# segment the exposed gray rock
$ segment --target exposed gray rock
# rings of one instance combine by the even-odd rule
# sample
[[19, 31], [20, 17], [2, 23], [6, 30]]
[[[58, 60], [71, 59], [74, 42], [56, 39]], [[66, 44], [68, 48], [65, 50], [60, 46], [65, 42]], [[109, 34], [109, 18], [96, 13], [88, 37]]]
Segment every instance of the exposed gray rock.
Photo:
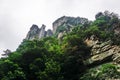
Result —
[[39, 35], [37, 34], [41, 31], [40, 30], [37, 25], [33, 24], [31, 28], [30, 29], [30, 30], [27, 35], [25, 39], [28, 40], [32, 40], [34, 39]]
[[52, 30], [50, 29], [49, 28], [46, 32], [46, 37], [52, 36], [53, 34]]
[[100, 12], [96, 14], [95, 17], [97, 19], [105, 15], [101, 12]]
[[73, 27], [78, 25], [81, 24], [87, 24], [91, 22], [87, 20], [89, 19], [77, 17], [76, 18], [74, 17], [70, 17], [64, 16], [58, 19], [54, 22], [53, 23], [53, 30], [50, 30], [50, 29], [46, 31], [45, 30], [46, 26], [43, 24], [40, 29], [37, 25], [33, 24], [31, 28], [30, 29], [30, 30], [27, 35], [25, 39], [28, 40], [40, 39], [44, 37], [48, 37], [53, 35], [54, 34], [55, 34], [58, 29], [58, 28], [63, 29], [57, 32], [57, 36], [56, 37], [60, 38], [65, 34], [63, 33], [67, 33], [71, 31], [72, 31]]
[[47, 27], [43, 24], [40, 29], [38, 36], [39, 39], [45, 37], [45, 32], [46, 34], [45, 29]]
[[52, 36], [53, 34], [51, 30], [50, 29], [46, 31], [45, 30], [46, 26], [43, 24], [40, 29], [37, 25], [33, 24], [31, 28], [30, 29], [30, 30], [27, 35], [25, 39], [28, 40], [40, 39], [44, 37]]
[[64, 24], [68, 29], [68, 27], [72, 27], [71, 28], [80, 24], [84, 24], [87, 23], [85, 24], [89, 23], [88, 19], [84, 18], [76, 17], [70, 17], [64, 16], [58, 19], [54, 22], [53, 23], [53, 33], [55, 34], [57, 29], [58, 29], [59, 26], [63, 26]]

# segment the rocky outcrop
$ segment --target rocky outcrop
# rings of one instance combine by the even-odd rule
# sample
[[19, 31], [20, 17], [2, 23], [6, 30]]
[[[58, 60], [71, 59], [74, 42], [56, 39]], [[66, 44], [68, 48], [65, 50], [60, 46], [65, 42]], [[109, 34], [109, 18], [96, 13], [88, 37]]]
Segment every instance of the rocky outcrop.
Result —
[[28, 40], [40, 39], [44, 37], [48, 37], [53, 35], [52, 31], [50, 29], [46, 31], [45, 30], [46, 26], [43, 24], [40, 29], [37, 25], [33, 24], [31, 28], [30, 29], [30, 30], [27, 35], [25, 39]]
[[46, 37], [52, 36], [53, 34], [52, 30], [50, 29], [49, 28], [46, 32]]
[[31, 40], [35, 39], [38, 35], [40, 30], [37, 25], [33, 24], [31, 28], [30, 29], [30, 30], [27, 35], [25, 39], [27, 40]]
[[46, 26], [43, 24], [39, 30], [38, 37], [39, 39], [45, 37], [46, 32], [45, 31]]
[[88, 19], [84, 18], [76, 17], [70, 17], [64, 16], [60, 18], [53, 22], [53, 33], [55, 34], [59, 26], [64, 26], [65, 24], [65, 27], [68, 27], [66, 28], [70, 27], [71, 28], [80, 24], [84, 24], [87, 23], [85, 24], [89, 23]]
[[111, 41], [101, 42], [97, 40], [93, 40], [91, 37], [90, 39], [86, 39], [85, 43], [89, 46], [91, 47], [91, 57], [86, 61], [88, 64], [89, 65], [95, 65], [96, 63], [96, 65], [112, 60], [110, 61], [114, 61], [116, 63], [120, 63], [120, 47], [115, 45], [114, 44], [113, 46]]
[[44, 37], [47, 37], [52, 36], [52, 35], [57, 33], [57, 37], [56, 35], [57, 38], [61, 38], [64, 34], [69, 32], [73, 30], [72, 29], [73, 27], [81, 24], [81, 25], [85, 24], [89, 24], [91, 22], [87, 20], [89, 19], [77, 17], [70, 17], [64, 16], [58, 19], [54, 22], [53, 23], [53, 30], [47, 29], [49, 30], [45, 31], [46, 26], [43, 24], [40, 29], [37, 25], [33, 24], [31, 28], [30, 29], [30, 30], [27, 35], [25, 39], [27, 40], [40, 39]]

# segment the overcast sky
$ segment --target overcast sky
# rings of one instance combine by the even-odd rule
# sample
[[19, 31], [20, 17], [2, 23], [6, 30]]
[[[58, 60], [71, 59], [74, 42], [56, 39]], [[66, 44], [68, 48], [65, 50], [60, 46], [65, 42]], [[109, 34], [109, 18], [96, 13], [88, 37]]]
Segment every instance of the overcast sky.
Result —
[[76, 16], [85, 17], [91, 20], [95, 20], [94, 19], [95, 14], [101, 11], [103, 12], [106, 10], [117, 13], [120, 15], [120, 0], [0, 0], [0, 52], [1, 54], [3, 50], [9, 49], [13, 51], [14, 51], [25, 37], [27, 33], [32, 25], [32, 24], [36, 24], [40, 27], [43, 23], [44, 24], [47, 26], [47, 30], [48, 28], [52, 28], [52, 22], [56, 20], [58, 18], [65, 15], [67, 16], [71, 16], [78, 17]]

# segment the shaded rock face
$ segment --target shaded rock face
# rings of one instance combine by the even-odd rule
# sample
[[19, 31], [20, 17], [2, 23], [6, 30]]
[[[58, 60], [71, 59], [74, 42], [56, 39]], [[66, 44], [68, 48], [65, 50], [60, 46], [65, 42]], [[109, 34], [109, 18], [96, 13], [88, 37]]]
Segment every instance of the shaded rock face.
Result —
[[33, 24], [31, 28], [30, 29], [30, 30], [27, 35], [25, 39], [28, 40], [40, 39], [44, 37], [48, 37], [53, 35], [52, 31], [50, 29], [46, 31], [45, 30], [46, 26], [43, 24], [40, 29], [37, 25]]
[[28, 40], [32, 40], [36, 38], [34, 37], [37, 37], [40, 31], [40, 30], [37, 25], [33, 24], [31, 28], [30, 29], [30, 30], [27, 35], [25, 39]]
[[43, 24], [39, 30], [38, 37], [39, 39], [45, 37], [46, 32], [45, 31], [45, 27], [47, 27]]
[[89, 22], [88, 19], [84, 18], [76, 17], [77, 18], [73, 17], [70, 17], [64, 16], [58, 19], [54, 22], [53, 23], [53, 33], [55, 34], [59, 26], [64, 26], [68, 28], [68, 27], [71, 28], [74, 26], [76, 26], [80, 24], [84, 24]]
[[52, 30], [48, 29], [46, 32], [46, 37], [52, 36], [53, 34]]

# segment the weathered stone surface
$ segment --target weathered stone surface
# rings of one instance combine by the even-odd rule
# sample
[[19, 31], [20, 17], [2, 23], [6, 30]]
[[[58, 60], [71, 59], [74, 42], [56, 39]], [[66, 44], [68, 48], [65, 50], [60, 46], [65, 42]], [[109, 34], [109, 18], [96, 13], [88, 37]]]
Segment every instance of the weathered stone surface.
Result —
[[[57, 37], [60, 38], [65, 34], [62, 33], [67, 33], [71, 31], [72, 31], [73, 27], [81, 24], [87, 24], [91, 22], [87, 20], [89, 19], [77, 17], [70, 17], [64, 16], [58, 19], [54, 22], [53, 23], [53, 30], [50, 30], [50, 29], [46, 31], [45, 30], [46, 26], [43, 24], [40, 29], [37, 25], [33, 24], [31, 28], [30, 29], [30, 30], [27, 35], [25, 39], [27, 40], [40, 39], [44, 37], [53, 36], [51, 35], [55, 34], [59, 26], [62, 30], [63, 29], [63, 30], [57, 33]], [[62, 26], [63, 28], [61, 28]]]
[[59, 33], [57, 38], [60, 39], [62, 38], [65, 32], [61, 32]]
[[120, 64], [120, 47], [119, 46], [115, 46], [112, 51], [116, 54], [113, 56], [113, 61]]
[[[111, 41], [109, 41], [101, 43], [97, 44], [99, 43], [94, 44], [91, 51], [92, 51], [92, 55], [94, 55], [105, 52], [111, 49], [112, 48], [111, 43]], [[94, 42], [94, 41], [93, 40], [93, 42]]]
[[63, 25], [71, 27], [71, 28], [78, 25], [78, 24], [82, 24], [89, 23], [88, 19], [84, 18], [76, 17], [70, 17], [64, 16], [58, 19], [54, 22], [53, 23], [53, 33], [56, 33], [56, 31], [58, 27]]
[[89, 60], [89, 64], [98, 64], [106, 62], [112, 60], [112, 58], [114, 54], [113, 53], [109, 53], [105, 52], [107, 53], [103, 53], [92, 56]]
[[52, 36], [53, 34], [52, 30], [50, 29], [49, 28], [46, 32], [46, 37]]
[[94, 39], [96, 38], [93, 34], [91, 37], [86, 39], [85, 42], [89, 47], [94, 47], [96, 45], [98, 48], [99, 46], [95, 44], [99, 43], [98, 39]]
[[33, 24], [31, 28], [30, 29], [30, 30], [27, 35], [25, 39], [28, 40], [40, 39], [44, 37], [52, 36], [53, 34], [51, 30], [50, 29], [46, 31], [45, 30], [46, 26], [43, 24], [40, 29], [37, 25]]
[[37, 25], [33, 24], [31, 28], [30, 29], [30, 30], [27, 35], [25, 39], [28, 40], [32, 40], [36, 38], [34, 37], [37, 37], [40, 30]]
[[111, 41], [101, 42], [100, 42], [97, 40], [92, 39], [88, 39], [85, 41], [87, 44], [87, 45], [92, 47], [91, 52], [91, 56], [87, 61], [89, 65], [91, 65], [103, 63], [110, 60], [116, 62], [116, 63], [120, 63], [120, 47], [115, 45], [110, 45], [113, 43]]
[[39, 39], [45, 37], [45, 32], [46, 34], [45, 29], [47, 27], [43, 24], [40, 29], [38, 36]]

